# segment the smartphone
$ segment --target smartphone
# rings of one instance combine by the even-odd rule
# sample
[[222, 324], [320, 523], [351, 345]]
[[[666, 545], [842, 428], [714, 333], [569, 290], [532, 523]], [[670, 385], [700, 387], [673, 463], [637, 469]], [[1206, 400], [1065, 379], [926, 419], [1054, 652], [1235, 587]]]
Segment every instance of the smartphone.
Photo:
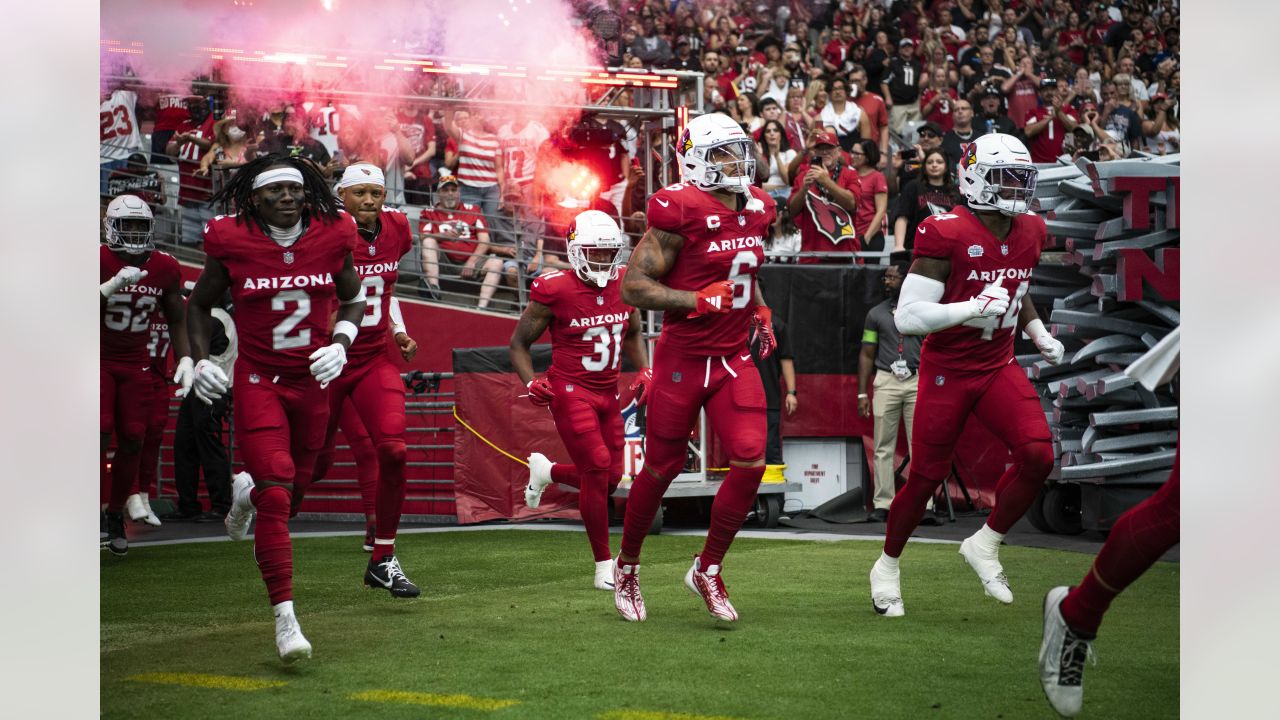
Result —
[[908, 160], [915, 159], [918, 151], [914, 148], [908, 148], [899, 152], [899, 156], [904, 160]]

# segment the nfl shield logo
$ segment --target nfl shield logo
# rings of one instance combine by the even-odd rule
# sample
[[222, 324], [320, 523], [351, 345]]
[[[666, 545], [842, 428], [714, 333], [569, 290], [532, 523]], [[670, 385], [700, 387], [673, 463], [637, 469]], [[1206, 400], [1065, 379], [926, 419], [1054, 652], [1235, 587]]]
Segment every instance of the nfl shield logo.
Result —
[[745, 226], [746, 220], [745, 222], [745, 217], [741, 215], [739, 215], [737, 219], [739, 223], [740, 226]]
[[294, 260], [294, 253], [290, 251], [283, 252], [283, 262], [286, 264], [293, 264]]
[[566, 392], [573, 392], [575, 388], [573, 384], [567, 384], [565, 387]]
[[376, 250], [374, 246], [372, 244], [368, 246], [368, 252], [370, 256], [372, 256], [376, 254]]
[[1002, 245], [1001, 247], [1001, 251], [1002, 255], [1008, 255], [1009, 251], [1007, 245]]
[[938, 387], [944, 385], [945, 381], [945, 377], [941, 375], [935, 376], [935, 383]]
[[672, 381], [676, 383], [681, 382], [682, 376], [680, 372], [673, 372], [672, 377]]
[[599, 305], [603, 305], [604, 301], [602, 296], [597, 296], [596, 301], [598, 306]]

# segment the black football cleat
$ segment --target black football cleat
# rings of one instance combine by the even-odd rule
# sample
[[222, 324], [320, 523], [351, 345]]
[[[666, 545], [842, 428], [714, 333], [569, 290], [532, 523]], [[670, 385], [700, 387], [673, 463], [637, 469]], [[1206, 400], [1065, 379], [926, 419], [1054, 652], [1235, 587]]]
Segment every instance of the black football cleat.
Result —
[[410, 598], [419, 597], [421, 590], [405, 576], [396, 557], [393, 555], [385, 557], [382, 561], [371, 560], [364, 576], [364, 584], [368, 587], [378, 589], [387, 589], [393, 597]]
[[128, 543], [125, 530], [124, 516], [122, 512], [106, 512], [107, 538], [105, 546], [113, 555], [124, 557], [128, 551]]

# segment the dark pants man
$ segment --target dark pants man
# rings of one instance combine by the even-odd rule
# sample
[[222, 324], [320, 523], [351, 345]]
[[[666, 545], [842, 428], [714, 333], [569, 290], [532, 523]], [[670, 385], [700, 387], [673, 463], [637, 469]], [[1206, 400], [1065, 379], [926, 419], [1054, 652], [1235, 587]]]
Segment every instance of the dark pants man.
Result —
[[177, 420], [174, 445], [175, 481], [178, 497], [178, 515], [188, 518], [205, 519], [201, 514], [201, 505], [197, 496], [201, 468], [212, 505], [207, 519], [222, 519], [231, 508], [230, 467], [223, 436], [223, 426], [227, 411], [227, 398], [216, 398], [212, 405], [207, 405], [190, 392], [182, 401]]

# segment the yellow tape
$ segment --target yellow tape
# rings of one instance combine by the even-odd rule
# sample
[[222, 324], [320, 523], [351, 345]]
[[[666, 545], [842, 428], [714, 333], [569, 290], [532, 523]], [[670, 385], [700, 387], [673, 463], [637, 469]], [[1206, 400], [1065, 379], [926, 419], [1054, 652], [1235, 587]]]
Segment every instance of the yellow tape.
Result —
[[168, 684], [193, 687], [242, 691], [253, 691], [285, 686], [285, 681], [263, 680], [243, 677], [190, 673], [148, 673], [131, 676], [126, 679], [133, 681], [160, 684]]
[[459, 708], [477, 710], [495, 711], [519, 704], [519, 701], [481, 698], [460, 694], [453, 695], [385, 690], [371, 690], [348, 695], [348, 699], [362, 701]]
[[465, 428], [486, 444], [501, 454], [516, 462], [526, 466], [529, 464], [526, 461], [512, 455], [496, 445], [478, 432], [463, 420], [459, 415], [455, 405], [453, 408], [453, 417]]

